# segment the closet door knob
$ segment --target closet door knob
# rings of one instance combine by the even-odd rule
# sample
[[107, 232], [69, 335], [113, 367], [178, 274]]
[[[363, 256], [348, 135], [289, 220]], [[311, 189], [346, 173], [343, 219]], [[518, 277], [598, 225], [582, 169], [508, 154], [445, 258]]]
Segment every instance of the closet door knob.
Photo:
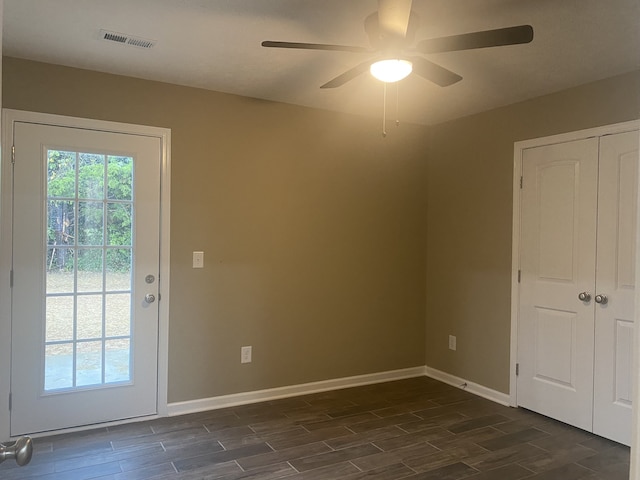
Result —
[[589, 302], [591, 299], [591, 294], [587, 292], [582, 292], [578, 294], [579, 301], [580, 300], [584, 302]]
[[596, 303], [604, 305], [608, 303], [608, 299], [606, 295], [603, 295], [599, 294], [595, 296], [595, 301]]

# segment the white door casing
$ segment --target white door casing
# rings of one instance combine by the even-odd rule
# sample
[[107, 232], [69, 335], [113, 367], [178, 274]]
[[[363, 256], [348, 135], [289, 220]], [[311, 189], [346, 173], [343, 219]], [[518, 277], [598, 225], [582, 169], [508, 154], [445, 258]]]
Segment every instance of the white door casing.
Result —
[[[106, 422], [121, 423], [130, 417], [149, 414], [166, 414], [167, 350], [169, 287], [168, 241], [170, 184], [170, 132], [165, 129], [7, 110], [4, 114], [5, 124], [12, 128], [2, 136], [6, 151], [10, 151], [11, 133], [15, 129], [19, 138], [22, 129], [55, 132], [55, 139], [49, 138], [40, 143], [56, 146], [73, 145], [74, 141], [60, 137], [61, 132], [85, 138], [77, 146], [81, 149], [86, 138], [107, 138], [105, 151], [117, 154], [136, 151], [142, 144], [153, 145], [155, 159], [152, 168], [140, 168], [135, 174], [139, 179], [154, 178], [155, 187], [145, 191], [144, 182], [136, 181], [141, 208], [156, 210], [149, 215], [139, 214], [136, 220], [143, 226], [133, 242], [144, 244], [136, 258], [144, 267], [137, 270], [132, 288], [136, 299], [132, 309], [136, 315], [132, 336], [142, 343], [139, 356], [132, 359], [133, 385], [127, 386], [121, 381], [117, 390], [131, 392], [124, 396], [112, 395], [107, 388], [81, 388], [76, 403], [68, 400], [74, 395], [64, 391], [42, 392], [43, 360], [40, 354], [25, 356], [22, 352], [33, 350], [25, 344], [34, 337], [43, 339], [43, 323], [15, 322], [12, 349], [13, 364], [19, 369], [37, 369], [38, 387], [34, 390], [33, 384], [21, 393], [20, 381], [29, 376], [16, 372], [12, 375], [12, 394], [11, 435], [40, 431], [61, 429], [73, 426]], [[3, 240], [6, 246], [7, 233], [20, 235], [10, 252], [14, 257], [14, 318], [28, 311], [39, 311], [35, 317], [42, 317], [45, 302], [37, 299], [43, 294], [42, 261], [31, 261], [29, 257], [42, 257], [43, 243], [35, 236], [24, 236], [21, 220], [33, 215], [40, 218], [34, 222], [42, 229], [45, 201], [34, 202], [32, 198], [17, 198], [11, 209], [7, 208], [11, 193], [6, 182], [10, 159], [5, 156], [3, 164]], [[144, 238], [148, 231], [158, 231], [162, 224], [162, 240], [159, 248], [148, 246], [159, 243]], [[18, 197], [26, 192], [23, 183], [24, 175], [17, 171], [15, 186], [11, 189]], [[162, 294], [162, 302], [140, 302], [140, 296], [153, 291], [158, 299]], [[14, 220], [15, 225], [7, 225], [7, 211], [20, 210]], [[40, 292], [27, 291], [20, 285], [31, 274], [31, 286]], [[40, 189], [47, 170], [43, 168], [35, 172]], [[156, 279], [152, 285], [144, 281], [151, 268]], [[135, 393], [137, 386], [152, 392], [152, 396]], [[45, 401], [45, 405], [34, 406], [35, 397]], [[88, 405], [95, 406], [93, 413], [99, 412], [97, 416], [88, 414]], [[16, 165], [20, 164], [22, 150], [18, 147]], [[43, 158], [42, 148], [38, 143], [36, 156]], [[2, 254], [6, 262], [8, 248], [3, 247]], [[124, 146], [114, 145], [113, 140], [126, 142]], [[145, 316], [154, 316], [145, 326]], [[50, 406], [55, 413], [47, 415], [46, 410]], [[8, 437], [8, 432], [0, 432], [0, 436]], [[25, 424], [19, 419], [29, 417]], [[27, 266], [19, 259], [27, 259]], [[138, 323], [146, 328], [139, 329]]]
[[[514, 191], [514, 265], [512, 307], [512, 356], [513, 362], [511, 400], [512, 405], [522, 405], [625, 444], [631, 444], [631, 402], [633, 385], [634, 291], [638, 172], [638, 121], [516, 144], [515, 167], [516, 176], [514, 184], [517, 189], [520, 175], [524, 174], [523, 189]], [[595, 148], [599, 182], [592, 196], [598, 198], [597, 227], [590, 238], [585, 229], [572, 229], [580, 233], [579, 242], [590, 245], [597, 238], [597, 248], [585, 265], [593, 269], [592, 284], [581, 284], [575, 293], [588, 292], [592, 300], [579, 302], [592, 311], [593, 351], [591, 360], [584, 355], [576, 358], [577, 347], [567, 342], [561, 348], [560, 335], [542, 351], [549, 356], [542, 365], [566, 374], [576, 368], [586, 372], [593, 366], [593, 393], [564, 406], [557, 401], [567, 392], [547, 396], [538, 386], [549, 383], [543, 374], [533, 382], [529, 370], [538, 366], [529, 358], [534, 347], [526, 343], [531, 323], [538, 320], [527, 319], [526, 304], [531, 274], [529, 260], [535, 253], [524, 251], [537, 241], [529, 238], [536, 225], [525, 217], [532, 198], [526, 187], [532, 182], [527, 162], [533, 151], [538, 151], [552, 161], [551, 152], [567, 147], [577, 155], [575, 147], [596, 141]], [[561, 321], [542, 321], [543, 329], [561, 331]], [[562, 361], [562, 356], [551, 352], [554, 348], [565, 352], [564, 371], [561, 362], [546, 362], [550, 359]], [[560, 224], [554, 231], [554, 235], [573, 232]], [[571, 408], [582, 412], [582, 422], [575, 422], [576, 412], [562, 412]], [[574, 308], [566, 308], [561, 317], [569, 318]], [[557, 253], [567, 250], [561, 240], [556, 247]], [[588, 406], [590, 399], [593, 403], [593, 410], [589, 419]], [[564, 260], [559, 257], [554, 269], [560, 268]], [[595, 295], [607, 295], [608, 303], [598, 302], [603, 299]], [[532, 394], [529, 383], [539, 389]], [[591, 215], [578, 215], [582, 222]], [[523, 283], [517, 283], [520, 269]], [[560, 212], [552, 211], [556, 216], [566, 209], [563, 205]], [[556, 161], [562, 164], [562, 154]], [[535, 345], [535, 336], [529, 344]], [[531, 407], [531, 402], [540, 406]]]

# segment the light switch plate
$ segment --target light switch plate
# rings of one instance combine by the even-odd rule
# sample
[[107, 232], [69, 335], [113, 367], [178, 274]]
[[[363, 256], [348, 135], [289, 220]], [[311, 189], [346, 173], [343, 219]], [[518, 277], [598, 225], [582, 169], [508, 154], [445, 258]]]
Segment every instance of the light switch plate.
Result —
[[242, 346], [241, 349], [241, 363], [251, 363], [252, 361], [252, 346]]

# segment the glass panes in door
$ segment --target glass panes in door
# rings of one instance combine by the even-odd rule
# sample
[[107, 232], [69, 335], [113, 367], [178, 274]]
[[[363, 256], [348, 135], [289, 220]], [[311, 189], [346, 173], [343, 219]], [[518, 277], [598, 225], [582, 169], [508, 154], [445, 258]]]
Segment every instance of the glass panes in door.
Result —
[[50, 148], [47, 152], [46, 270], [46, 314], [44, 352], [44, 392], [99, 387], [104, 385], [131, 381], [132, 335], [132, 251], [133, 173], [134, 157]]

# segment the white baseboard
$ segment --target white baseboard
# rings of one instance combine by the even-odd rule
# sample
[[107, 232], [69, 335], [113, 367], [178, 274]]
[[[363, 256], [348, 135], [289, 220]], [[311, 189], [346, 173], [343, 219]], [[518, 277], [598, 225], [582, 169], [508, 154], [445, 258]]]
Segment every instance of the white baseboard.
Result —
[[471, 382], [467, 380], [427, 366], [425, 369], [425, 375], [453, 386], [459, 387], [466, 383], [465, 390], [476, 395], [506, 406], [510, 406], [510, 397], [509, 395], [486, 387], [482, 385]]
[[456, 387], [466, 383], [466, 391], [503, 405], [509, 406], [509, 395], [497, 391], [427, 366], [423, 366], [397, 370], [389, 371], [302, 384], [214, 397], [171, 403], [167, 407], [167, 414], [171, 416], [180, 415], [272, 400], [352, 387], [360, 386], [422, 376], [427, 376]]
[[[503, 405], [509, 406], [509, 395], [488, 388], [461, 378], [427, 366], [410, 368], [342, 378], [269, 389], [173, 403], [168, 404], [166, 415], [173, 416], [223, 408], [321, 392], [417, 377], [427, 376], [456, 387], [466, 383], [466, 391]], [[113, 426], [157, 418], [165, 415], [163, 414], [150, 416], [71, 428], [57, 431], [30, 435], [34, 437], [47, 436], [52, 434], [77, 432], [95, 428]]]
[[226, 395], [188, 401], [171, 403], [167, 407], [167, 412], [169, 416], [179, 415], [223, 408], [284, 398], [320, 392], [365, 385], [423, 376], [425, 375], [425, 366], [410, 368], [342, 378], [302, 384], [276, 388]]

